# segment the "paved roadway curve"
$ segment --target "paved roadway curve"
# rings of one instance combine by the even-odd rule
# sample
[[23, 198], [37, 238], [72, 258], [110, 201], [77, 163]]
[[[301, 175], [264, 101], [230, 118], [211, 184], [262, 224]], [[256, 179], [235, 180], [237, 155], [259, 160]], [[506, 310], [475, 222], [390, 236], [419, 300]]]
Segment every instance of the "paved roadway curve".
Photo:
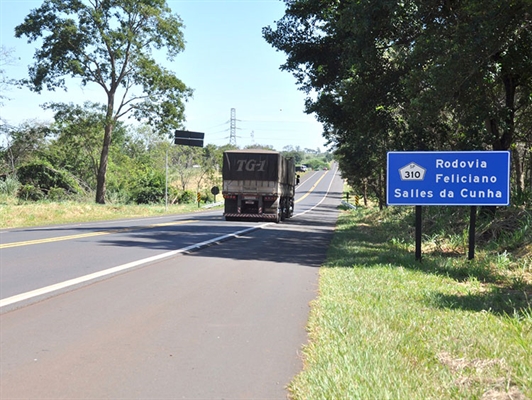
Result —
[[0, 231], [0, 399], [100, 398], [157, 399], [279, 399], [286, 398], [286, 385], [302, 366], [299, 352], [306, 339], [305, 327], [308, 315], [308, 303], [317, 295], [318, 267], [322, 264], [333, 232], [342, 191], [342, 182], [337, 171], [310, 173], [297, 189], [296, 217], [282, 224], [228, 223], [222, 220], [220, 211], [156, 219]]

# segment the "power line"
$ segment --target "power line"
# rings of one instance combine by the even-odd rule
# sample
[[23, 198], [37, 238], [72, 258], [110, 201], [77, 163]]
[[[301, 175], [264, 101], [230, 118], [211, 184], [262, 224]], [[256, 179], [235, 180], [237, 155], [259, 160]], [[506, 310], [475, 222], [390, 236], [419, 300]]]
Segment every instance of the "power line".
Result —
[[231, 107], [230, 131], [230, 137], [229, 144], [232, 145], [236, 146], [236, 109]]

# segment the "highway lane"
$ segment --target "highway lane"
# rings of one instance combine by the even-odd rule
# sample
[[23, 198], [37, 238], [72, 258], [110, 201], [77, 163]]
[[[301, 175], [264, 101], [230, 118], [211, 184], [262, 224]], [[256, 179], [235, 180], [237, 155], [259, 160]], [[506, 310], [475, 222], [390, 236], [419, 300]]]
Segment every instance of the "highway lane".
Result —
[[[256, 222], [227, 222], [223, 220], [221, 209], [202, 213], [113, 221], [19, 229], [0, 230], [0, 312], [5, 310], [6, 299], [41, 288], [131, 263], [156, 257], [181, 249], [236, 233], [243, 230], [264, 225]], [[311, 209], [322, 199], [328, 188], [327, 171], [316, 171], [307, 174], [296, 190], [296, 216]]]
[[[239, 231], [250, 226], [245, 224], [241, 226], [225, 224], [221, 217], [221, 210], [215, 215], [198, 215], [192, 219], [180, 216], [161, 218], [153, 227], [153, 220], [149, 219], [94, 225], [87, 225], [72, 227], [53, 227], [46, 230], [47, 237], [22, 241], [12, 241], [1, 245], [24, 244], [21, 246], [0, 249], [1, 268], [0, 273], [0, 287], [2, 299], [32, 290], [112, 268], [118, 266], [158, 256]], [[35, 233], [42, 235], [43, 229]], [[28, 230], [30, 234], [35, 230]]]
[[[342, 189], [339, 177], [334, 171], [313, 173], [298, 187], [296, 217], [282, 224], [228, 223], [222, 220], [220, 211], [176, 217], [71, 226], [2, 232], [2, 244], [108, 231], [112, 233], [1, 249], [2, 283], [7, 276], [16, 287], [17, 268], [26, 271], [18, 275], [28, 279], [32, 272], [39, 276], [32, 279], [33, 288], [68, 277], [81, 276], [97, 259], [101, 270], [145, 256], [166, 254], [188, 244], [252, 228], [231, 240], [190, 252], [176, 254], [139, 265], [135, 269], [69, 290], [56, 292], [53, 297], [16, 309], [8, 307], [0, 317], [1, 341], [0, 398], [10, 398], [285, 398], [284, 386], [302, 366], [297, 352], [306, 339], [305, 330], [309, 301], [316, 295], [318, 269], [325, 257], [327, 246], [333, 231]], [[14, 266], [6, 264], [5, 252], [16, 252], [21, 260], [29, 260]], [[73, 245], [74, 251], [61, 250], [66, 244]], [[41, 267], [31, 269], [32, 261]], [[156, 222], [164, 225], [150, 228]]]

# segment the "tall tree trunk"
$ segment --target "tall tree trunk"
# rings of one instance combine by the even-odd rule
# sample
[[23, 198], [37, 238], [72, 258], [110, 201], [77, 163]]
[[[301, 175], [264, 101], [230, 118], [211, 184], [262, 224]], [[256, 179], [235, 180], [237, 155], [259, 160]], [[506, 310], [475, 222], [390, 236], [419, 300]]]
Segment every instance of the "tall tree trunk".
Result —
[[[519, 78], [514, 75], [508, 73], [504, 73], [505, 67], [503, 63], [502, 65], [503, 74], [501, 78], [502, 79], [505, 91], [505, 116], [502, 122], [505, 124], [499, 124], [497, 120], [493, 119], [489, 119], [486, 123], [486, 128], [491, 132], [493, 139], [493, 150], [509, 150], [514, 141], [515, 121], [515, 102], [516, 90]], [[496, 206], [483, 206], [480, 211], [480, 215], [486, 215], [493, 218], [496, 210]], [[503, 125], [502, 129], [499, 130], [499, 125]]]
[[492, 119], [488, 121], [487, 126], [494, 138], [493, 145], [493, 150], [508, 150], [513, 143], [515, 126], [515, 103], [516, 89], [518, 85], [518, 77], [508, 74], [503, 74], [502, 79], [505, 91], [505, 110], [506, 114], [504, 118], [504, 125], [501, 130], [503, 132], [499, 132], [497, 121]]
[[525, 186], [525, 190], [530, 191], [532, 192], [532, 155], [530, 154], [528, 154], [528, 172], [528, 182], [527, 180], [528, 187]]
[[381, 169], [379, 170], [378, 179], [378, 194], [379, 210], [383, 210], [386, 203], [386, 192], [384, 184], [385, 180], [384, 178], [383, 180], [383, 170]]
[[516, 145], [512, 152], [512, 159], [515, 171], [515, 180], [519, 193], [523, 193], [525, 190], [525, 175], [524, 168], [525, 150], [520, 151], [521, 146]]
[[101, 204], [105, 204], [106, 192], [106, 175], [108, 163], [108, 157], [112, 134], [115, 122], [113, 118], [114, 102], [114, 94], [108, 94], [108, 102], [105, 127], [104, 132], [104, 137], [97, 177], [96, 199], [96, 203]]
[[364, 179], [363, 182], [363, 190], [364, 206], [368, 207], [368, 202], [367, 185], [368, 187], [367, 179]]

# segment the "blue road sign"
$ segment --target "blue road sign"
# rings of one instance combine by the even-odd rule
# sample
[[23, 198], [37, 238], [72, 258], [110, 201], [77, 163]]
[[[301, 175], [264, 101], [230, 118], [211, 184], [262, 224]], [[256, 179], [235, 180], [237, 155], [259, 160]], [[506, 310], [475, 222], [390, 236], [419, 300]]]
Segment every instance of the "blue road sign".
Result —
[[504, 206], [509, 205], [510, 195], [510, 151], [450, 151], [448, 152], [388, 152], [387, 163], [387, 205], [431, 205]]

